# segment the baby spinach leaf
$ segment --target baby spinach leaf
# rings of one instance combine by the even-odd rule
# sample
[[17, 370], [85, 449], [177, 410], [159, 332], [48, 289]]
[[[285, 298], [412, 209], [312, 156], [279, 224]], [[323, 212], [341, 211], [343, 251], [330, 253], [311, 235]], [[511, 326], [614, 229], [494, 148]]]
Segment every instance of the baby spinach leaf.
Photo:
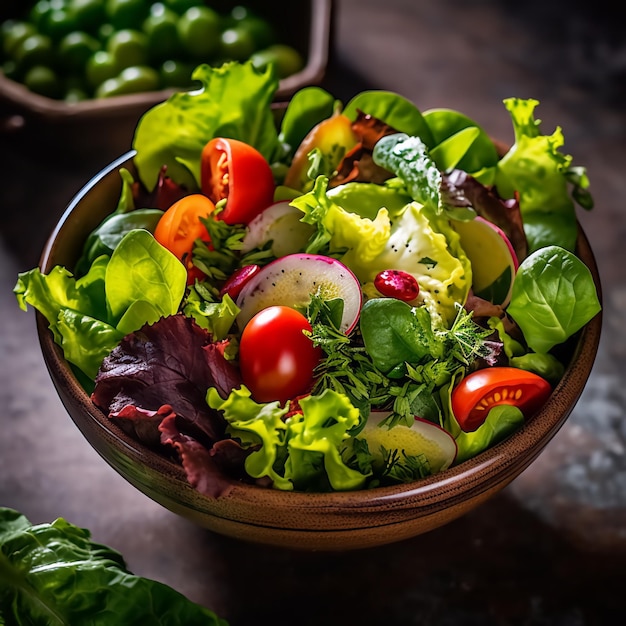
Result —
[[381, 372], [388, 373], [405, 362], [414, 363], [419, 362], [424, 356], [443, 357], [443, 344], [436, 339], [431, 324], [430, 316], [426, 308], [414, 308], [402, 301], [392, 298], [375, 298], [365, 303], [361, 312], [360, 327], [366, 349], [374, 364]]
[[371, 90], [361, 92], [351, 99], [347, 104], [344, 110], [344, 114], [354, 121], [357, 117], [359, 111], [385, 121], [385, 123], [399, 132], [418, 137], [429, 147], [433, 146], [434, 142], [431, 130], [418, 108], [410, 101], [396, 93], [382, 90]]
[[330, 117], [333, 113], [335, 106], [335, 97], [322, 88], [315, 86], [308, 86], [297, 91], [290, 100], [281, 123], [279, 139], [289, 146], [290, 151], [294, 152], [310, 130], [320, 122]]
[[547, 246], [533, 253], [520, 264], [515, 279], [508, 313], [519, 325], [530, 348], [539, 353], [546, 353], [555, 346], [564, 342], [594, 317], [601, 309], [596, 287], [589, 268], [571, 252], [558, 246]]
[[154, 305], [164, 316], [176, 313], [185, 291], [187, 274], [184, 266], [174, 255], [158, 243], [147, 230], [137, 229], [128, 233], [117, 246], [106, 268], [106, 295], [113, 318], [118, 319], [133, 303], [143, 300]]
[[109, 547], [93, 542], [89, 531], [78, 527], [61, 518], [52, 522], [34, 525], [20, 512], [7, 508], [0, 508], [0, 623], [57, 626], [107, 626], [113, 623], [120, 626], [141, 625], [228, 626], [214, 612], [192, 602], [175, 590], [159, 582], [132, 574], [127, 568], [122, 555]]

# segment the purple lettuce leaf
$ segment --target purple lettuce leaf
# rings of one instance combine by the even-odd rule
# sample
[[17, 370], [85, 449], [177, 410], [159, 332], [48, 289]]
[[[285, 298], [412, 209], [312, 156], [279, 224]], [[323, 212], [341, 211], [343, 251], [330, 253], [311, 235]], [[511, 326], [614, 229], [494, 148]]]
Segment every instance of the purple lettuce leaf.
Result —
[[[126, 336], [104, 360], [96, 378], [92, 400], [124, 429], [147, 445], [154, 445], [160, 438], [158, 427], [163, 418], [171, 412], [175, 413], [179, 430], [194, 437], [209, 447], [224, 437], [226, 423], [222, 416], [208, 406], [205, 399], [208, 387], [215, 387], [224, 398], [232, 389], [242, 385], [238, 369], [224, 357], [224, 342], [214, 343], [210, 334], [191, 319], [179, 314], [162, 318], [158, 321]], [[171, 407], [171, 411], [163, 409], [164, 405]]]

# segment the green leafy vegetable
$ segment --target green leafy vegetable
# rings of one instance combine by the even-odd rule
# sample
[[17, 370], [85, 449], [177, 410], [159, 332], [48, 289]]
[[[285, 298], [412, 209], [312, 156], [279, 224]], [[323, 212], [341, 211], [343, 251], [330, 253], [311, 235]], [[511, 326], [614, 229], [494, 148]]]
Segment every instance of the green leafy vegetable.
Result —
[[590, 207], [591, 197], [582, 193], [589, 182], [581, 168], [572, 168], [572, 156], [562, 154], [559, 149], [564, 143], [562, 131], [558, 127], [551, 136], [541, 134], [539, 129], [540, 121], [534, 119], [534, 109], [540, 103], [532, 99], [507, 98], [504, 103], [512, 118], [515, 134], [515, 143], [498, 163], [495, 182], [499, 195], [504, 198], [512, 198], [517, 191], [530, 252], [548, 245], [557, 245], [574, 252], [577, 235], [577, 223], [574, 203], [569, 193], [568, 184], [574, 182], [577, 186], [573, 193], [576, 198], [584, 197], [584, 206]]
[[418, 379], [417, 366], [422, 366], [427, 362], [438, 362], [442, 366], [432, 370], [436, 372], [434, 379], [426, 374], [426, 380], [421, 382], [432, 382], [439, 386], [447, 382], [460, 365], [466, 366], [479, 356], [485, 356], [490, 352], [484, 341], [491, 331], [483, 329], [471, 320], [471, 315], [459, 308], [457, 319], [450, 330], [434, 326], [431, 317], [424, 307], [412, 307], [406, 303], [392, 298], [378, 298], [367, 301], [361, 311], [360, 328], [367, 351], [376, 367], [391, 377], [399, 377], [406, 374], [406, 364], [410, 364], [414, 370], [410, 373], [414, 379]]
[[279, 140], [289, 146], [290, 152], [294, 152], [311, 129], [319, 123], [332, 115], [336, 105], [335, 97], [320, 87], [310, 86], [298, 90], [290, 100], [281, 123]]
[[418, 108], [410, 101], [396, 93], [382, 90], [371, 90], [361, 92], [352, 98], [345, 106], [344, 114], [352, 120], [356, 120], [359, 110], [376, 118], [382, 120], [391, 127], [399, 132], [418, 137], [429, 147], [434, 146], [434, 140], [430, 128]]
[[94, 260], [99, 256], [104, 255], [110, 256], [125, 234], [134, 228], [143, 228], [153, 233], [159, 219], [163, 215], [163, 211], [156, 209], [136, 209], [132, 188], [135, 181], [131, 173], [125, 168], [120, 168], [119, 173], [122, 180], [122, 188], [116, 210], [108, 216], [104, 220], [88, 237], [83, 247], [83, 252], [75, 267], [75, 275], [79, 277], [86, 273]]
[[486, 185], [491, 184], [494, 170], [499, 158], [497, 151], [491, 138], [475, 121], [458, 111], [446, 108], [435, 108], [423, 112], [424, 117], [432, 133], [434, 140], [434, 146], [431, 150], [431, 156], [443, 172], [454, 167], [469, 173]]
[[115, 249], [107, 266], [105, 284], [107, 301], [113, 319], [117, 319], [133, 305], [142, 301], [151, 306], [156, 314], [156, 319], [145, 319], [141, 325], [146, 322], [154, 322], [158, 317], [172, 314], [177, 311], [185, 291], [186, 279], [186, 270], [180, 261], [170, 252], [156, 241], [147, 230], [137, 229], [128, 233]]
[[441, 195], [442, 177], [440, 170], [430, 156], [426, 144], [418, 137], [400, 133], [383, 137], [375, 145], [373, 155], [375, 163], [392, 172], [402, 179], [406, 186], [410, 196], [415, 200], [428, 207], [437, 214], [443, 212], [444, 208]]
[[249, 475], [255, 478], [269, 477], [273, 482], [273, 487], [284, 490], [348, 490], [362, 488], [365, 484], [366, 476], [345, 464], [341, 456], [341, 445], [348, 437], [348, 432], [360, 423], [359, 410], [352, 405], [346, 396], [327, 389], [320, 395], [308, 396], [300, 401], [302, 412], [296, 412], [283, 421], [287, 409], [281, 408], [278, 402], [259, 404], [252, 400], [248, 389], [243, 386], [232, 391], [227, 399], [222, 399], [215, 388], [210, 388], [207, 393], [207, 402], [211, 408], [223, 411], [228, 425], [227, 430], [231, 436], [241, 441], [243, 446], [252, 450], [245, 462], [245, 468]]
[[217, 136], [239, 139], [255, 147], [270, 163], [281, 148], [271, 106], [279, 82], [271, 64], [262, 70], [255, 68], [251, 61], [242, 64], [230, 62], [217, 69], [203, 64], [194, 70], [192, 78], [202, 83], [202, 87], [195, 91], [175, 93], [164, 102], [152, 108], [143, 115], [138, 124], [132, 145], [137, 152], [134, 160], [141, 180], [148, 190], [153, 190], [162, 167], [167, 165], [167, 175], [177, 183], [193, 190], [199, 187], [200, 160], [202, 150], [209, 140]]
[[126, 234], [117, 246], [110, 259], [105, 255], [97, 258], [84, 276], [77, 279], [65, 268], [55, 267], [45, 276], [38, 268], [19, 274], [14, 290], [19, 306], [25, 310], [28, 304], [38, 309], [48, 321], [56, 343], [62, 347], [66, 358], [93, 381], [103, 359], [119, 342], [124, 335], [140, 328], [146, 323], [155, 322], [159, 317], [176, 313], [184, 294], [187, 274], [183, 265], [167, 250], [160, 245], [148, 231], [137, 229]]
[[600, 311], [601, 307], [594, 281], [589, 268], [572, 253], [558, 246], [547, 246], [533, 253], [522, 262], [517, 271], [508, 312], [521, 328], [528, 346], [537, 353], [546, 353], [555, 346], [564, 342], [587, 323]]
[[457, 446], [457, 456], [455, 462], [457, 464], [474, 457], [483, 451], [503, 440], [521, 427], [524, 422], [523, 415], [519, 408], [511, 405], [501, 405], [491, 408], [485, 421], [479, 428], [472, 432], [460, 431], [456, 438]]
[[0, 508], [0, 624], [28, 624], [32, 626], [109, 626], [113, 624], [120, 626], [142, 625], [149, 626], [227, 626], [227, 622], [221, 619], [212, 611], [192, 602], [175, 590], [159, 582], [132, 574], [127, 568], [122, 555], [109, 547], [92, 542], [89, 530], [80, 528], [59, 517], [51, 523], [32, 525], [26, 517], [12, 509]]

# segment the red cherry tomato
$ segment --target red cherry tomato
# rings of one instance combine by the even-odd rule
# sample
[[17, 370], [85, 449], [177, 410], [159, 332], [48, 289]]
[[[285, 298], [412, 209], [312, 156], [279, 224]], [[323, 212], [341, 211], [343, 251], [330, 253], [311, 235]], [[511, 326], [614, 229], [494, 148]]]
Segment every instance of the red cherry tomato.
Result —
[[191, 258], [194, 242], [198, 239], [209, 242], [209, 234], [199, 218], [206, 218], [214, 212], [215, 206], [211, 200], [202, 194], [191, 194], [175, 202], [163, 215], [158, 222], [154, 234], [155, 239], [184, 263], [188, 271], [188, 283], [193, 281], [196, 277], [200, 277], [201, 273], [192, 263]]
[[250, 391], [253, 399], [258, 402], [278, 401], [284, 404], [288, 400], [305, 393], [310, 389], [314, 378], [313, 373], [320, 360], [321, 352], [303, 332], [312, 328], [304, 315], [289, 307], [277, 305], [265, 308], [256, 314], [244, 328], [240, 339], [239, 354], [239, 363], [243, 382]]
[[518, 407], [527, 418], [533, 415], [546, 402], [552, 391], [550, 383], [540, 376], [532, 372], [512, 367], [493, 367], [477, 370], [463, 378], [453, 390], [451, 396], [452, 410], [461, 428], [467, 432], [476, 430], [485, 420], [490, 409], [495, 406], [506, 404]]
[[419, 284], [414, 276], [401, 270], [389, 269], [378, 273], [374, 280], [374, 286], [383, 296], [395, 298], [406, 302], [410, 302], [419, 296]]
[[208, 142], [203, 149], [201, 157], [201, 190], [216, 204], [226, 198], [225, 206], [219, 217], [229, 224], [247, 224], [274, 201], [274, 181], [272, 171], [267, 161], [255, 148], [241, 141], [217, 137]]

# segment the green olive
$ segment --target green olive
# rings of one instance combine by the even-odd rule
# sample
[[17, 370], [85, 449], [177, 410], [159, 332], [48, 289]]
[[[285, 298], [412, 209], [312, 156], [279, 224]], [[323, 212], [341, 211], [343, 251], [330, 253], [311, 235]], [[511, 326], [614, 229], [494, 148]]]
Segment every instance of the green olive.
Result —
[[15, 50], [24, 39], [38, 32], [32, 23], [19, 20], [8, 20], [3, 22], [1, 31], [2, 35], [3, 52], [6, 57], [12, 58]]
[[130, 29], [123, 29], [113, 33], [107, 42], [106, 49], [112, 56], [119, 71], [127, 67], [148, 65], [148, 38], [144, 33]]
[[149, 4], [147, 0], [106, 0], [105, 8], [107, 20], [114, 25], [116, 29], [139, 29], [147, 16], [149, 11]]
[[36, 33], [27, 37], [21, 41], [14, 50], [13, 57], [22, 73], [30, 68], [39, 65], [49, 65], [54, 58], [54, 48], [52, 40], [48, 36]]
[[105, 6], [103, 0], [71, 0], [68, 10], [76, 23], [77, 28], [90, 34], [96, 34], [101, 24], [105, 22], [106, 18]]
[[179, 15], [181, 15], [187, 10], [192, 7], [199, 6], [203, 4], [203, 0], [163, 0], [164, 4]]
[[269, 62], [275, 65], [279, 78], [284, 78], [300, 71], [304, 66], [304, 61], [300, 53], [292, 47], [284, 44], [275, 44], [265, 49], [254, 53], [250, 59], [254, 66], [260, 68], [264, 68]]
[[193, 82], [191, 77], [194, 66], [190, 63], [184, 61], [172, 60], [163, 61], [159, 69], [161, 84], [164, 88], [187, 88], [191, 86]]
[[276, 34], [272, 25], [268, 20], [253, 14], [249, 11], [243, 12], [237, 12], [237, 9], [242, 7], [236, 7], [231, 11], [231, 15], [235, 16], [240, 15], [240, 17], [234, 19], [234, 25], [238, 28], [242, 29], [248, 32], [254, 41], [256, 51], [257, 50], [265, 48], [277, 42]]
[[158, 90], [159, 84], [159, 74], [155, 69], [147, 66], [134, 66], [125, 68], [119, 75], [102, 83], [96, 91], [96, 98], [105, 98], [122, 95]]
[[246, 30], [239, 27], [225, 29], [221, 34], [220, 39], [220, 56], [225, 59], [240, 61], [244, 61], [248, 59], [255, 50], [255, 43], [250, 33]]
[[51, 37], [53, 41], [58, 42], [67, 34], [78, 29], [77, 23], [73, 15], [65, 8], [56, 9], [52, 8], [48, 14], [42, 20], [39, 29], [41, 33], [45, 34]]
[[85, 32], [81, 31], [74, 31], [65, 36], [59, 43], [58, 50], [59, 60], [61, 65], [66, 71], [73, 72], [82, 72], [89, 58], [93, 56], [100, 48], [100, 43], [97, 39]]
[[183, 47], [195, 61], [209, 62], [219, 50], [220, 44], [221, 18], [216, 11], [205, 6], [195, 6], [188, 9], [180, 18], [177, 25], [180, 39]]
[[99, 50], [87, 60], [85, 68], [85, 74], [88, 82], [92, 89], [96, 89], [100, 85], [107, 80], [115, 77], [119, 72], [114, 57], [108, 52], [104, 50]]
[[176, 13], [161, 3], [156, 3], [151, 6], [150, 13], [144, 22], [142, 28], [148, 39], [148, 50], [151, 59], [158, 61], [174, 58], [179, 58], [182, 54], [182, 45], [179, 37], [177, 25], [179, 17]]
[[27, 88], [33, 92], [46, 97], [57, 99], [62, 96], [62, 87], [57, 75], [54, 70], [49, 67], [41, 65], [37, 65], [30, 68], [26, 73], [24, 77], [24, 83]]

